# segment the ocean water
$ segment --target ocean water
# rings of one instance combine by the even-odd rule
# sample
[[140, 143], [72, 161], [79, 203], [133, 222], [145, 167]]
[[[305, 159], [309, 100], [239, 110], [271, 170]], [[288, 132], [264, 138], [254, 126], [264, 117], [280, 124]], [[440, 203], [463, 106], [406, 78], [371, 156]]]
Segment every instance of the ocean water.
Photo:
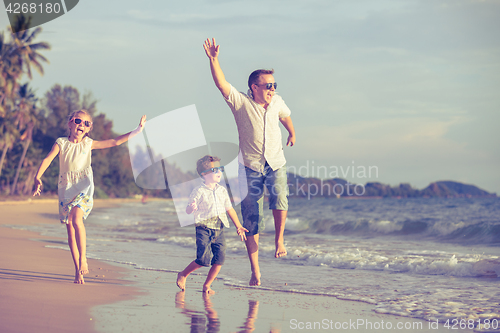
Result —
[[[484, 327], [497, 327], [500, 331], [500, 198], [426, 199], [364, 199], [356, 200], [315, 198], [311, 200], [291, 198], [285, 235], [288, 256], [281, 259], [274, 259], [274, 227], [270, 211], [266, 211], [266, 230], [260, 237], [260, 262], [262, 274], [262, 285], [259, 289], [311, 293], [370, 303], [375, 312], [449, 323], [471, 322], [479, 332]], [[136, 269], [178, 272], [195, 258], [194, 226], [180, 227], [172, 201], [164, 200], [141, 203], [126, 203], [117, 208], [95, 210], [86, 221], [88, 257], [131, 265]], [[227, 251], [226, 262], [219, 275], [228, 285], [247, 286], [251, 274], [244, 244], [238, 238], [234, 228], [226, 229]], [[65, 228], [55, 221], [54, 225], [37, 226], [30, 229], [51, 236], [66, 237]], [[207, 269], [200, 269], [197, 274], [206, 275]], [[57, 244], [51, 247], [68, 248]]]

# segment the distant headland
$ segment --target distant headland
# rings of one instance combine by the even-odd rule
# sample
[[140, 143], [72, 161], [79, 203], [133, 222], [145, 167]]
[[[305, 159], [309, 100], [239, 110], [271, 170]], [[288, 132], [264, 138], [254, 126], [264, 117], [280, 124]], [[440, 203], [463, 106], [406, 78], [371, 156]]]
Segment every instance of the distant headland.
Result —
[[431, 198], [435, 197], [450, 198], [494, 197], [497, 197], [496, 193], [491, 193], [481, 189], [474, 185], [451, 181], [439, 181], [431, 183], [424, 189], [419, 189], [413, 188], [409, 183], [402, 183], [397, 186], [392, 186], [376, 182], [369, 182], [365, 184], [354, 184], [340, 178], [326, 179], [322, 179], [307, 177], [303, 177], [292, 173], [288, 173], [288, 183], [290, 191], [290, 196], [303, 197], [311, 198], [316, 197], [357, 198]]

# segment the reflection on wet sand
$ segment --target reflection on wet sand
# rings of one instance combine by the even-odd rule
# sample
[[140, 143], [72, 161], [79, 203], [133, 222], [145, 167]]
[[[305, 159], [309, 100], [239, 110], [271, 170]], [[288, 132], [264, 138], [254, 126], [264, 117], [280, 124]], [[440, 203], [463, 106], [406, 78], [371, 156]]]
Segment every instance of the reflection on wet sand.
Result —
[[242, 329], [238, 332], [241, 333], [249, 333], [254, 331], [255, 329], [255, 321], [257, 318], [258, 308], [259, 302], [257, 301], [249, 300], [249, 308], [247, 317], [245, 322], [242, 326], [238, 328]]
[[[176, 308], [182, 309], [182, 313], [186, 315], [190, 320], [189, 324], [191, 333], [199, 333], [203, 332], [210, 333], [215, 333], [220, 331], [220, 322], [218, 318], [217, 312], [213, 309], [212, 304], [210, 300], [210, 295], [202, 293], [206, 311], [204, 314], [203, 312], [190, 309], [186, 306], [185, 299], [185, 291], [181, 291], [176, 293], [175, 304]], [[208, 324], [206, 323], [208, 318]]]
[[[211, 333], [220, 332], [220, 323], [217, 312], [216, 312], [210, 299], [211, 295], [202, 293], [203, 300], [204, 302], [205, 312], [197, 311], [189, 308], [185, 302], [185, 291], [180, 291], [176, 293], [175, 304], [176, 308], [182, 309], [182, 313], [186, 315], [190, 319], [188, 325], [190, 325], [190, 332], [195, 333], [202, 332]], [[249, 307], [247, 316], [242, 326], [238, 327], [238, 333], [249, 333], [254, 332], [258, 311], [259, 301], [253, 300], [249, 300]], [[280, 329], [274, 328], [271, 327], [269, 333], [280, 333]]]

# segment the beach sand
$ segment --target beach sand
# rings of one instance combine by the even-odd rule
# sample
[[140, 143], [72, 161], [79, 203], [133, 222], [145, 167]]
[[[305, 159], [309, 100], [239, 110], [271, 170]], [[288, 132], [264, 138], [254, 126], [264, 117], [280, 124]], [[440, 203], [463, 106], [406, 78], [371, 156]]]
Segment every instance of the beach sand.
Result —
[[[450, 332], [443, 326], [417, 319], [374, 313], [372, 305], [362, 302], [348, 301], [326, 296], [275, 291], [225, 285], [221, 279], [216, 280], [211, 287], [216, 293], [207, 297], [201, 291], [206, 272], [189, 276], [186, 291], [182, 292], [175, 284], [176, 273], [152, 271], [136, 270], [136, 277], [141, 280], [140, 285], [148, 290], [149, 294], [117, 304], [97, 306], [93, 311], [93, 316], [96, 320], [96, 328], [103, 332], [138, 332], [139, 328], [146, 332], [284, 332], [351, 332]], [[473, 332], [470, 330], [457, 330], [461, 332]]]
[[[29, 202], [0, 202], [0, 332], [94, 332], [94, 322], [90, 315], [91, 308], [100, 304], [106, 304], [129, 299], [140, 294], [138, 289], [130, 286], [131, 281], [121, 280], [127, 269], [89, 259], [90, 273], [85, 276], [86, 285], [74, 284], [74, 267], [70, 252], [44, 247], [52, 242], [61, 240], [41, 236], [31, 232], [3, 227], [4, 224], [26, 225], [40, 223], [58, 223], [57, 200], [36, 200]], [[96, 203], [97, 207], [107, 205]]]
[[[371, 304], [342, 300], [333, 297], [266, 290], [262, 288], [251, 288], [225, 285], [222, 279], [215, 280], [212, 287], [217, 293], [206, 298], [200, 291], [208, 269], [201, 269], [188, 278], [186, 292], [181, 292], [176, 285], [176, 273], [160, 271], [134, 269], [129, 266], [110, 264], [89, 259], [90, 274], [86, 275], [86, 285], [73, 284], [73, 265], [70, 252], [44, 247], [54, 242], [61, 243], [60, 239], [47, 238], [25, 230], [0, 227], [0, 332], [164, 332], [312, 332], [335, 331], [376, 332], [394, 331], [415, 332], [450, 332], [445, 327], [417, 319], [375, 313]], [[1, 224], [20, 225], [39, 223], [57, 223], [57, 200], [37, 200], [32, 202], [0, 203]], [[98, 213], [98, 208], [116, 204], [121, 201], [97, 201], [94, 213]], [[470, 332], [473, 330], [453, 330], [461, 332]], [[273, 272], [263, 272], [269, 276]]]
[[[175, 282], [177, 274], [173, 272], [135, 270], [134, 275], [140, 287], [149, 290], [147, 294], [119, 303], [95, 307], [92, 313], [96, 321], [96, 329], [103, 332], [165, 332], [273, 332], [370, 332], [450, 332], [449, 328], [443, 327], [444, 323], [428, 322], [420, 319], [375, 313], [371, 304], [355, 301], [342, 300], [332, 297], [320, 295], [273, 291], [258, 287], [243, 287], [226, 285], [222, 279], [217, 279], [212, 285], [212, 289], [216, 291], [215, 295], [206, 296], [201, 291], [208, 269], [204, 271], [188, 276], [186, 291], [180, 291]], [[474, 332], [470, 329], [458, 329], [454, 327], [453, 332]]]

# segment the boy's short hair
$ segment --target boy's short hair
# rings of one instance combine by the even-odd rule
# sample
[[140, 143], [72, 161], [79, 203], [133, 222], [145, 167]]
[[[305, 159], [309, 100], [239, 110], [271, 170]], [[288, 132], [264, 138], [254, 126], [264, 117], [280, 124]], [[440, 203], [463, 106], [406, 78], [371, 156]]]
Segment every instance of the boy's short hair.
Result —
[[220, 161], [220, 158], [214, 156], [206, 155], [198, 160], [197, 163], [197, 171], [200, 176], [202, 176], [201, 173], [206, 170], [212, 168], [211, 163]]
[[248, 87], [251, 89], [252, 84], [257, 84], [258, 80], [261, 75], [272, 74], [274, 73], [274, 69], [266, 70], [268, 69], [260, 69], [253, 71], [250, 75], [248, 81]]

